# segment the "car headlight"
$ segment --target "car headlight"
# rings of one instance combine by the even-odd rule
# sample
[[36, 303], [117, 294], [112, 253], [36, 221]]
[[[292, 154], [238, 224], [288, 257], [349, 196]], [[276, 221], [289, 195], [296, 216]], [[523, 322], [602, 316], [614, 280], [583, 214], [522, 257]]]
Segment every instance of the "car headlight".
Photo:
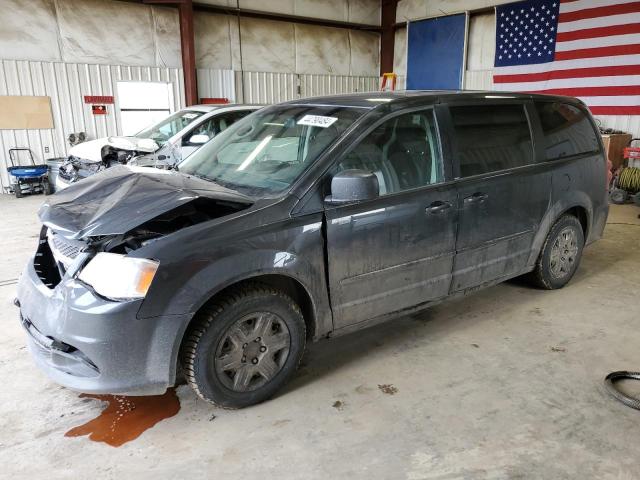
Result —
[[121, 300], [144, 298], [152, 282], [158, 267], [159, 263], [153, 260], [129, 257], [124, 255], [102, 252], [96, 255], [82, 270], [78, 276], [79, 280], [89, 285], [99, 294], [110, 299]]

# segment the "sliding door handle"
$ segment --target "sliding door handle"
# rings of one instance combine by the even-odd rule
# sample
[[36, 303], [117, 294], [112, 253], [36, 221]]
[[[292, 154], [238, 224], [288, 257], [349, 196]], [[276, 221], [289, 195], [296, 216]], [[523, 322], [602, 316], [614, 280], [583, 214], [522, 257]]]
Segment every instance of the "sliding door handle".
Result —
[[464, 200], [463, 201], [465, 205], [471, 204], [480, 203], [484, 202], [488, 197], [488, 194], [481, 192], [477, 192], [472, 195], [468, 197], [464, 198]]
[[426, 213], [435, 214], [442, 212], [452, 207], [451, 203], [447, 202], [440, 201], [436, 201], [431, 204], [425, 209]]

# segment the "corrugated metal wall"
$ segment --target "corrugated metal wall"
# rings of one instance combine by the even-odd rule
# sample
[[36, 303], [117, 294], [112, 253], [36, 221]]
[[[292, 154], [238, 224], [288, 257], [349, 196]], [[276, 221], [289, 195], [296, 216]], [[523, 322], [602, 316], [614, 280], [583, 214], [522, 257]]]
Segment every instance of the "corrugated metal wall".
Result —
[[[49, 130], [0, 130], [0, 186], [3, 190], [9, 184], [5, 166], [9, 163], [8, 150], [14, 147], [31, 148], [37, 163], [49, 158], [66, 156], [69, 147], [67, 138], [70, 133], [84, 131], [89, 139], [121, 134], [117, 87], [117, 81], [146, 81], [169, 82], [173, 87], [173, 111], [184, 107], [184, 90], [182, 70], [173, 68], [80, 64], [48, 62], [5, 60], [0, 62], [0, 95], [43, 95], [51, 98], [55, 129]], [[231, 70], [209, 69], [198, 69], [199, 97], [224, 97], [236, 102], [270, 104], [310, 96], [357, 92], [374, 91], [378, 89], [379, 78], [366, 76], [310, 75], [264, 72], [235, 72]], [[115, 105], [107, 105], [108, 115], [94, 116], [89, 105], [84, 104], [83, 95], [111, 95], [115, 97]]]
[[299, 75], [292, 73], [256, 72], [244, 71], [246, 72], [235, 71], [236, 85], [236, 90], [238, 102], [243, 103], [272, 104], [299, 98], [298, 90], [299, 80]]
[[[147, 81], [170, 82], [173, 86], [173, 109], [180, 109], [184, 104], [184, 90], [182, 70], [173, 68], [99, 65], [7, 60], [2, 60], [0, 64], [0, 95], [41, 95], [50, 96], [55, 128], [51, 130], [0, 130], [0, 187], [8, 186], [8, 179], [5, 167], [8, 162], [8, 149], [15, 147], [26, 147], [31, 149], [37, 162], [41, 162], [48, 158], [65, 156], [68, 148], [67, 137], [70, 133], [83, 131], [87, 133], [88, 138], [97, 138], [120, 133], [120, 127], [116, 88], [117, 81]], [[91, 112], [91, 107], [83, 102], [84, 95], [115, 95], [115, 105], [107, 105], [108, 115], [95, 116]]]
[[379, 87], [379, 77], [369, 76], [320, 75], [314, 75], [308, 74], [306, 75], [300, 75], [301, 87], [301, 96], [304, 97], [359, 92], [366, 92], [377, 91]]
[[236, 72], [236, 90], [238, 101], [245, 103], [271, 104], [295, 99], [315, 96], [357, 92], [368, 92], [378, 90], [379, 77], [367, 76], [356, 76], [284, 73], [260, 72], [248, 72]]
[[611, 128], [627, 132], [632, 134], [634, 138], [640, 138], [640, 116], [597, 116], [596, 120], [600, 122], [603, 127]]
[[465, 90], [491, 90], [493, 85], [493, 74], [492, 70], [467, 70], [465, 73]]
[[197, 81], [199, 98], [227, 98], [232, 102], [236, 102], [235, 83], [236, 82], [233, 70], [213, 69], [203, 68], [197, 70]]

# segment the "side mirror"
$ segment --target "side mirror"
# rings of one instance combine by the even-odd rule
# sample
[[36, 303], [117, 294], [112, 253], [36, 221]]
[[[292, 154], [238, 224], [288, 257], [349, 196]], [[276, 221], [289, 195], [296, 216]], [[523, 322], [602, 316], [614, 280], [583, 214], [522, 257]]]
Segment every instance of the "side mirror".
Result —
[[337, 174], [332, 178], [331, 185], [331, 195], [325, 198], [325, 202], [330, 205], [338, 205], [377, 198], [379, 195], [379, 184], [376, 175], [371, 172], [355, 169], [350, 170], [345, 170]]
[[189, 138], [189, 144], [197, 145], [201, 145], [207, 143], [210, 139], [208, 135], [204, 134], [195, 134]]

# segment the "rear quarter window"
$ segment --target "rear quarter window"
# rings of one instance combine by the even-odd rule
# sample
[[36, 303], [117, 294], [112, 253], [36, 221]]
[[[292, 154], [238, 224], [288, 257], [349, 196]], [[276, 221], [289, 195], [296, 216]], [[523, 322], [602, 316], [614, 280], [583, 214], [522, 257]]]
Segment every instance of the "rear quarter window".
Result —
[[576, 155], [598, 152], [600, 148], [596, 132], [586, 112], [572, 105], [558, 102], [536, 102], [535, 106], [539, 116], [544, 138], [544, 145], [545, 159], [549, 161]]
[[533, 151], [529, 124], [523, 104], [513, 104], [493, 105], [451, 106], [450, 110], [454, 128], [461, 177], [465, 177], [499, 171], [523, 166], [533, 163]]

